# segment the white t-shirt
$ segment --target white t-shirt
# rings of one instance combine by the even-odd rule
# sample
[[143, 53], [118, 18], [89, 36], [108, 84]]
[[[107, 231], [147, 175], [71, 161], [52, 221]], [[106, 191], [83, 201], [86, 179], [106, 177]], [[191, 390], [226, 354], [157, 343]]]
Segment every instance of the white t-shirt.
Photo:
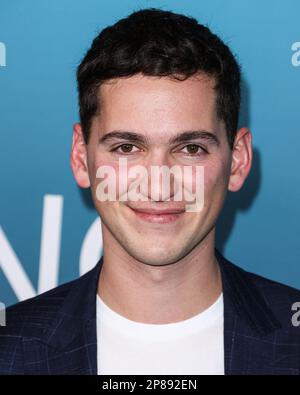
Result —
[[174, 323], [164, 324], [146, 324], [133, 321], [126, 318], [115, 312], [104, 303], [97, 294], [97, 346], [98, 374], [119, 375], [117, 374], [132, 375], [143, 374], [147, 375], [164, 374], [185, 375], [192, 374], [199, 375], [203, 374], [224, 375], [224, 351], [223, 328], [223, 293], [214, 304], [201, 313], [186, 320]]

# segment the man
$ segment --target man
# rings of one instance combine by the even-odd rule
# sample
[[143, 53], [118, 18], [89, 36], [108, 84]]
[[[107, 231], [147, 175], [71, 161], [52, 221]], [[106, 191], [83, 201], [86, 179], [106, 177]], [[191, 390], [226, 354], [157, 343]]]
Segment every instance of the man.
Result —
[[[0, 331], [0, 373], [6, 374], [300, 374], [300, 329], [292, 324], [292, 305], [300, 299], [299, 291], [242, 270], [224, 258], [215, 247], [215, 227], [228, 190], [234, 192], [241, 188], [250, 171], [252, 159], [251, 132], [245, 126], [237, 131], [240, 99], [240, 69], [229, 48], [217, 37], [193, 18], [157, 9], [144, 9], [136, 12], [105, 29], [96, 37], [77, 71], [81, 123], [74, 124], [71, 163], [76, 181], [81, 188], [91, 188], [94, 203], [102, 222], [103, 257], [93, 269], [79, 279], [9, 308], [7, 312], [7, 326]], [[191, 211], [186, 194], [179, 199], [180, 178], [178, 173], [169, 178], [169, 190], [159, 178], [145, 179], [154, 166], [181, 171], [185, 174], [183, 189], [192, 193], [196, 189], [197, 204]], [[128, 175], [131, 170], [145, 170], [140, 179], [144, 180], [134, 192], [136, 180]], [[115, 173], [111, 180], [103, 174]], [[183, 171], [187, 169], [193, 169], [189, 176]]]

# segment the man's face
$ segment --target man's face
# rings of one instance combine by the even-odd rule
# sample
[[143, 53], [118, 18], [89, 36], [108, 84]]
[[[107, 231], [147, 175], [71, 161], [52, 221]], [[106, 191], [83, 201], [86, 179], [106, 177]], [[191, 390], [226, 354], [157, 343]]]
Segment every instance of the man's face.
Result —
[[[101, 86], [101, 106], [100, 115], [93, 118], [87, 150], [87, 162], [89, 179], [96, 208], [101, 218], [104, 243], [107, 249], [109, 244], [121, 246], [130, 256], [143, 263], [153, 265], [165, 265], [176, 262], [186, 256], [212, 233], [218, 216], [222, 207], [228, 186], [232, 161], [232, 154], [227, 139], [224, 125], [216, 115], [216, 95], [213, 87], [214, 81], [206, 76], [193, 77], [183, 81], [174, 81], [167, 77], [149, 77], [139, 74], [132, 77], [114, 80]], [[186, 166], [204, 166], [204, 207], [198, 212], [185, 212], [186, 201], [172, 201], [172, 195], [168, 202], [161, 192], [159, 199], [151, 201], [149, 192], [148, 201], [98, 201], [95, 191], [100, 180], [96, 177], [97, 169], [102, 166], [112, 166], [119, 177], [119, 158], [127, 158], [127, 166], [128, 170], [133, 166], [141, 165], [150, 171], [152, 165], [172, 167], [176, 165], [183, 169]], [[213, 134], [212, 138], [194, 138], [184, 142], [172, 142], [173, 138], [187, 131], [204, 131]], [[174, 208], [182, 212], [172, 216], [156, 217], [139, 214], [139, 210], [165, 210]], [[123, 133], [130, 131], [140, 135], [140, 140], [124, 139], [119, 136], [100, 141], [114, 130]], [[193, 171], [193, 185], [197, 182]]]

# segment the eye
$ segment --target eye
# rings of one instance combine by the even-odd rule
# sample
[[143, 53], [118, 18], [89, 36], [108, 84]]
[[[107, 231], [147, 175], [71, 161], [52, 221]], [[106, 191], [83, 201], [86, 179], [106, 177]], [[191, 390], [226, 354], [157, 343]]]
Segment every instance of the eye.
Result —
[[182, 149], [187, 151], [184, 152], [188, 154], [191, 155], [198, 155], [205, 151], [202, 147], [196, 144], [188, 144]]
[[134, 145], [129, 143], [124, 143], [117, 147], [112, 150], [112, 151], [122, 153], [129, 153], [136, 152], [138, 151], [133, 151], [134, 146], [136, 148], [138, 148]]

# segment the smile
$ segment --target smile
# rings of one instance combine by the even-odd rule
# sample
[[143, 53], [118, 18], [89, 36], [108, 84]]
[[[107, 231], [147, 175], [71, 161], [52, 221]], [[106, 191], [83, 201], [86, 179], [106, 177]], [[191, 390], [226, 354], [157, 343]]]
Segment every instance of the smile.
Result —
[[178, 220], [184, 214], [185, 210], [175, 210], [170, 209], [164, 210], [142, 209], [135, 209], [130, 207], [130, 208], [138, 218], [146, 222], [161, 224], [165, 224], [174, 222]]

